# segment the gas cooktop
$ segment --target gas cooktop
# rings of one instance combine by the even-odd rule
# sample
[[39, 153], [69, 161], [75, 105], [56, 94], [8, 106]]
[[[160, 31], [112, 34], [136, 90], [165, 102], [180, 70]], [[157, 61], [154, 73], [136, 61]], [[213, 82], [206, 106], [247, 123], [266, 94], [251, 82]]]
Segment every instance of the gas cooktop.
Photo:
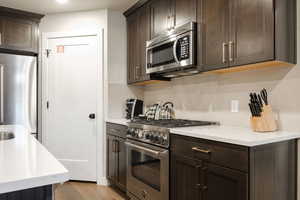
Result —
[[134, 140], [149, 144], [158, 146], [166, 148], [169, 148], [170, 140], [170, 129], [175, 128], [183, 127], [202, 126], [216, 125], [219, 123], [214, 122], [202, 121], [198, 121], [178, 119], [162, 120], [153, 120], [139, 119], [135, 119], [128, 123], [127, 139]]
[[217, 124], [215, 122], [201, 121], [188, 120], [178, 119], [159, 120], [153, 120], [139, 119], [135, 119], [131, 121], [131, 123], [138, 124], [154, 126], [165, 128], [177, 128], [182, 127], [199, 126], [213, 125]]

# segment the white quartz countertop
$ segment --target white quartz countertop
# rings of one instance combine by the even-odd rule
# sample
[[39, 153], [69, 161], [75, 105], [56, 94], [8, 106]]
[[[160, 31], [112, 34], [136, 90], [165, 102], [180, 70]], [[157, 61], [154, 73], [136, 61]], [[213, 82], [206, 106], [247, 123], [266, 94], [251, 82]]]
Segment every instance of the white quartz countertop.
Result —
[[123, 118], [108, 118], [107, 117], [106, 122], [122, 125], [127, 126], [127, 123], [131, 121], [130, 120]]
[[15, 133], [15, 138], [11, 140], [0, 141], [0, 194], [15, 191], [64, 182], [69, 179], [68, 170], [58, 161], [57, 161], [53, 155], [47, 151], [45, 147], [41, 144], [24, 128], [20, 126], [0, 126], [0, 131], [11, 131]]
[[221, 142], [239, 145], [251, 147], [261, 145], [289, 140], [294, 139], [300, 138], [300, 132], [289, 132], [281, 131], [269, 133], [259, 133], [253, 132], [250, 128], [246, 128], [230, 126], [204, 126], [200, 127], [176, 128], [170, 130], [171, 133], [174, 134], [193, 137]]

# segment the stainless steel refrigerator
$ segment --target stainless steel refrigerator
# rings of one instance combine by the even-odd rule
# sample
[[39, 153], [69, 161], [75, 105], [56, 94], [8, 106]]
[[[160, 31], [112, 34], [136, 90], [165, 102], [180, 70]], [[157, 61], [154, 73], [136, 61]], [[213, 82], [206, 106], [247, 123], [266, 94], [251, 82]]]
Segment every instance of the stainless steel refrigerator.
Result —
[[20, 125], [24, 126], [29, 129], [29, 131], [37, 137], [37, 58], [32, 56], [25, 56], [6, 54], [0, 54], [0, 125]]

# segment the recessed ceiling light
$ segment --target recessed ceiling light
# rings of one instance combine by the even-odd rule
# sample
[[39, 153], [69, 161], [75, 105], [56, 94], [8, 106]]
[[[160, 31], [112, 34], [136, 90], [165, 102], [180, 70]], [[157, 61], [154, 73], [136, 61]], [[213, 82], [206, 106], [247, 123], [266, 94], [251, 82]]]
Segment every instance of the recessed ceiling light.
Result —
[[67, 0], [56, 0], [58, 3], [63, 4], [67, 3], [69, 1]]

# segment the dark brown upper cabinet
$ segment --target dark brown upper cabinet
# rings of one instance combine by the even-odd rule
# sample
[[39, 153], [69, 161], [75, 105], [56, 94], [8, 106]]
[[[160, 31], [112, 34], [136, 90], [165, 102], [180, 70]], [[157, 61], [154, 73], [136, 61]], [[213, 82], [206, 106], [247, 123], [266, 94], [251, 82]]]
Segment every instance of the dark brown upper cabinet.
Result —
[[238, 66], [247, 64], [256, 63], [273, 60], [275, 59], [274, 48], [275, 50], [274, 35], [274, 22], [275, 18], [274, 1], [272, 0], [267, 0], [263, 1], [259, 0], [230, 0], [230, 11], [231, 9], [230, 18], [230, 38], [228, 43], [229, 55], [228, 61], [230, 66]]
[[192, 21], [195, 22], [196, 22], [197, 6], [197, 0], [171, 0], [171, 16], [170, 14], [171, 22], [171, 28], [175, 28], [176, 27]]
[[196, 21], [196, 0], [154, 0], [150, 2], [151, 18], [151, 38], [155, 38], [157, 36], [161, 33], [174, 28], [177, 26], [182, 25], [185, 23], [192, 21]]
[[204, 71], [219, 69], [235, 66], [245, 65], [255, 63], [273, 60], [275, 59], [274, 50], [274, 6], [272, 0], [263, 1], [257, 0], [250, 1], [248, 0], [198, 0], [198, 37], [199, 35], [198, 47], [203, 51], [199, 51], [198, 60]]
[[296, 63], [296, 33], [295, 29], [296, 25], [296, 9], [296, 0], [268, 0], [264, 1], [256, 0], [251, 1], [247, 0], [198, 0], [197, 8], [198, 36], [198, 64], [202, 67], [203, 71], [209, 71], [216, 70], [221, 72], [232, 71], [239, 68], [232, 67], [240, 67], [240, 69], [249, 69], [255, 65], [259, 67], [281, 65], [288, 65]]
[[16, 52], [16, 53], [21, 52], [36, 53], [37, 55], [39, 46], [38, 47], [39, 34], [38, 25], [43, 15], [25, 12], [18, 10], [2, 7], [0, 7], [0, 31], [1, 41], [0, 45], [1, 51]]
[[198, 39], [198, 64], [202, 67], [204, 71], [223, 68], [228, 67], [228, 63], [226, 61], [228, 57], [226, 50], [229, 37], [229, 0], [199, 0], [197, 5], [198, 9], [197, 18], [198, 25], [197, 29]]
[[138, 70], [139, 60], [139, 52], [138, 33], [138, 16], [136, 12], [127, 17], [127, 43], [128, 65], [127, 70], [128, 76], [128, 80], [127, 80], [129, 84], [132, 83], [136, 82], [139, 78]]
[[149, 74], [146, 73], [146, 43], [149, 39], [150, 40], [151, 33], [150, 18], [151, 17], [150, 13], [150, 9], [148, 5], [146, 4], [139, 10], [138, 15], [138, 31], [139, 49], [140, 65], [139, 63], [140, 69], [139, 74], [140, 72], [140, 77], [139, 81], [145, 81], [150, 80], [150, 78]]
[[168, 30], [172, 27], [171, 10], [171, 0], [154, 0], [149, 3], [149, 4], [151, 15], [151, 38], [154, 38], [159, 35], [159, 34]]
[[128, 84], [146, 81], [150, 79], [149, 75], [146, 74], [146, 43], [150, 38], [150, 7], [146, 4], [136, 11], [129, 16], [128, 15], [127, 22], [128, 46]]
[[202, 72], [211, 71], [221, 73], [261, 67], [284, 66], [290, 66], [297, 63], [296, 46], [296, 0], [186, 0], [140, 0], [131, 8], [124, 13], [130, 23], [130, 18], [136, 17], [137, 25], [133, 26], [136, 31], [128, 30], [129, 38], [129, 59], [133, 64], [128, 65], [129, 83], [148, 80], [149, 76], [143, 75], [145, 62], [145, 51], [143, 48], [145, 38], [153, 39], [161, 33], [172, 29], [189, 21], [197, 21], [197, 64]]

